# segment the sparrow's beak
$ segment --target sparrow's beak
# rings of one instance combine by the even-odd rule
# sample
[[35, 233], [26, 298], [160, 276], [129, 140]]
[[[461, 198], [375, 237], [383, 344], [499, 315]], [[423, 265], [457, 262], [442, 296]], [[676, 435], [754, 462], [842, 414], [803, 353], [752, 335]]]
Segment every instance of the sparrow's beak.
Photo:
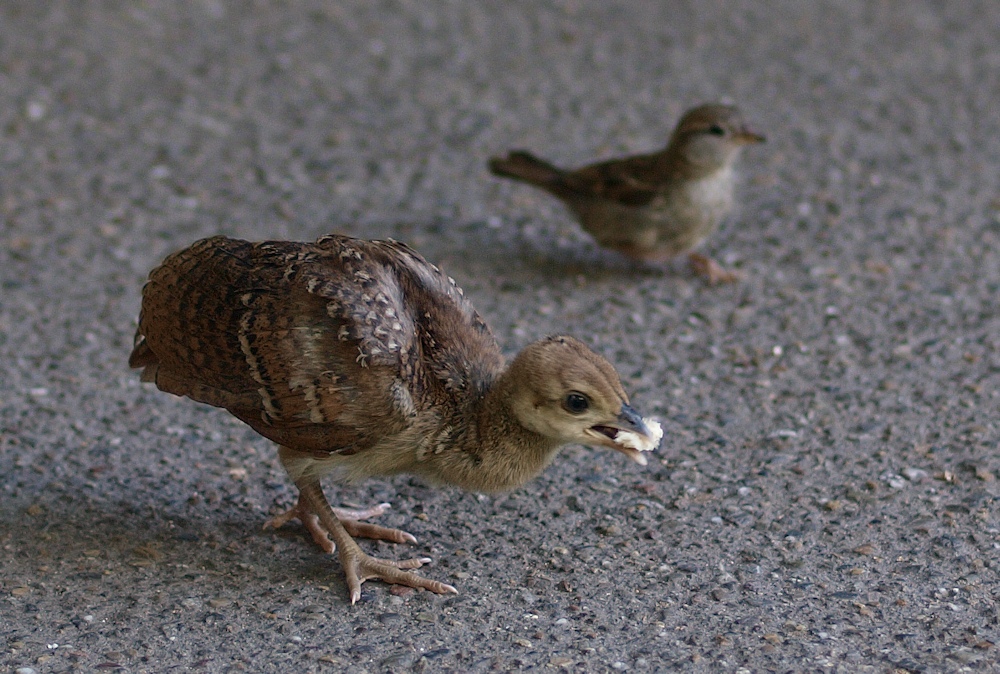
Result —
[[612, 423], [596, 425], [588, 429], [588, 434], [594, 437], [595, 443], [610, 447], [625, 454], [628, 458], [641, 465], [647, 465], [645, 453], [653, 450], [658, 446], [663, 434], [659, 424], [654, 421], [644, 419], [635, 409], [624, 403], [620, 412]]
[[736, 133], [735, 133], [733, 137], [737, 144], [743, 145], [763, 143], [767, 140], [764, 135], [757, 133], [748, 127], [743, 127]]

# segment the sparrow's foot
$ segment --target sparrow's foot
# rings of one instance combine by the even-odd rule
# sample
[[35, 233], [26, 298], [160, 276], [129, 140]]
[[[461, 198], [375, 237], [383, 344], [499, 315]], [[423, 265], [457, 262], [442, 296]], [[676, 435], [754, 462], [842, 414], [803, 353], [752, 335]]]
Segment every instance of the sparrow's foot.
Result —
[[375, 558], [363, 552], [356, 544], [352, 545], [345, 542], [341, 547], [340, 558], [351, 599], [352, 604], [357, 602], [361, 595], [361, 584], [367, 580], [378, 579], [390, 584], [396, 584], [426, 590], [440, 594], [457, 594], [457, 589], [450, 585], [426, 578], [404, 570], [418, 568], [432, 560], [428, 558], [416, 558], [398, 561], [386, 560]]
[[[387, 502], [363, 510], [340, 508], [332, 508], [334, 514], [351, 536], [402, 543], [416, 543], [415, 537], [404, 531], [358, 521], [383, 514], [390, 506]], [[311, 509], [306, 501], [300, 497], [296, 505], [288, 511], [272, 518], [265, 523], [264, 528], [279, 528], [294, 518], [300, 520], [315, 542], [324, 552], [331, 554], [336, 551], [336, 544], [332, 541], [327, 528], [321, 523], [317, 514]]]
[[714, 285], [722, 283], [731, 283], [736, 282], [742, 279], [742, 274], [726, 269], [709, 257], [696, 253], [689, 253], [689, 260], [693, 273], [698, 276], [705, 278], [710, 285]]

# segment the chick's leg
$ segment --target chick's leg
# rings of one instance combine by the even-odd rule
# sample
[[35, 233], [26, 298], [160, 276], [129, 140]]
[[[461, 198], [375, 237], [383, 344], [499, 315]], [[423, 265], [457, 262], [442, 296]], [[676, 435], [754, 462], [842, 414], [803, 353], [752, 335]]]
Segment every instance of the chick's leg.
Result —
[[358, 518], [384, 513], [385, 503], [363, 511], [345, 510], [338, 512], [330, 506], [321, 488], [317, 472], [313, 471], [314, 461], [309, 455], [282, 446], [279, 450], [280, 460], [300, 490], [298, 504], [288, 512], [271, 520], [268, 526], [279, 526], [293, 518], [299, 518], [318, 544], [328, 553], [338, 551], [353, 605], [360, 597], [360, 586], [366, 580], [375, 578], [390, 583], [425, 589], [441, 594], [458, 592], [454, 587], [402, 570], [417, 568], [431, 561], [427, 557], [399, 561], [383, 560], [372, 557], [363, 552], [351, 536], [360, 536], [398, 542], [415, 542], [415, 538], [408, 533], [357, 521]]
[[391, 584], [397, 584], [426, 589], [439, 594], [457, 593], [456, 589], [452, 586], [419, 576], [403, 570], [419, 567], [432, 561], [428, 558], [416, 558], [399, 561], [377, 559], [363, 552], [351, 536], [344, 524], [335, 515], [324, 495], [318, 480], [305, 479], [298, 484], [300, 491], [300, 503], [304, 501], [329, 533], [337, 549], [353, 605], [359, 600], [361, 595], [361, 585], [365, 580], [378, 579]]
[[[340, 521], [351, 536], [402, 543], [416, 543], [415, 537], [404, 531], [358, 521], [383, 514], [390, 506], [387, 502], [363, 510], [340, 508], [331, 508], [334, 515]], [[265, 522], [264, 528], [279, 528], [293, 519], [299, 519], [311, 535], [316, 544], [327, 553], [333, 553], [336, 548], [318, 516], [301, 496], [293, 508]]]
[[[390, 506], [386, 502], [363, 510], [332, 508], [335, 517], [340, 520], [346, 530], [352, 536], [402, 543], [416, 543], [415, 537], [404, 531], [357, 521], [383, 514]], [[272, 518], [265, 523], [264, 528], [279, 528], [292, 519], [299, 519], [310, 534], [317, 545], [326, 552], [332, 554], [336, 548], [318, 514], [301, 495], [295, 506], [286, 512]], [[317, 461], [311, 454], [297, 451], [284, 446], [279, 446], [279, 458], [291, 478], [297, 483], [308, 478], [318, 481], [323, 471], [317, 469]]]
[[691, 267], [696, 276], [700, 276], [706, 279], [711, 286], [720, 283], [731, 283], [739, 281], [742, 277], [738, 272], [727, 270], [712, 259], [699, 253], [691, 252], [688, 257]]

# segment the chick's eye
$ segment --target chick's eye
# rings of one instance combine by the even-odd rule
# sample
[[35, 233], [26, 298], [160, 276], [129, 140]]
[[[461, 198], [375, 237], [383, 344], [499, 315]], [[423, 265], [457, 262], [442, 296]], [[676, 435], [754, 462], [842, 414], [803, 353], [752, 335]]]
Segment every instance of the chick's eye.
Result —
[[715, 135], [722, 136], [726, 134], [724, 128], [719, 125], [711, 125], [708, 130], [710, 134]]
[[589, 406], [589, 401], [585, 395], [575, 392], [571, 392], [564, 398], [564, 406], [566, 410], [573, 414], [580, 414], [587, 410]]

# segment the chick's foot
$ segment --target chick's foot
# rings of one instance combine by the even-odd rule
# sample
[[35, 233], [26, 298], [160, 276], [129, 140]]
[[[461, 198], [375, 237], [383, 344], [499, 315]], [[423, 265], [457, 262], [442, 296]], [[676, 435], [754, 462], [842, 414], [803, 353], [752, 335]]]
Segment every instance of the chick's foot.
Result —
[[[416, 538], [407, 532], [359, 521], [380, 515], [390, 508], [390, 504], [383, 503], [364, 509], [332, 508], [334, 514], [351, 536], [400, 543], [416, 543]], [[336, 547], [326, 527], [321, 523], [318, 515], [313, 511], [305, 500], [300, 497], [295, 506], [289, 510], [272, 518], [265, 523], [264, 528], [278, 528], [294, 519], [298, 519], [310, 534], [314, 541], [324, 552], [331, 554], [336, 551]]]
[[340, 551], [340, 559], [344, 572], [352, 604], [357, 602], [361, 595], [361, 584], [367, 580], [377, 579], [390, 584], [402, 585], [418, 589], [425, 589], [438, 594], [457, 594], [457, 588], [404, 570], [418, 568], [430, 562], [431, 558], [416, 558], [398, 561], [378, 559], [365, 553], [356, 545], [345, 542]]

